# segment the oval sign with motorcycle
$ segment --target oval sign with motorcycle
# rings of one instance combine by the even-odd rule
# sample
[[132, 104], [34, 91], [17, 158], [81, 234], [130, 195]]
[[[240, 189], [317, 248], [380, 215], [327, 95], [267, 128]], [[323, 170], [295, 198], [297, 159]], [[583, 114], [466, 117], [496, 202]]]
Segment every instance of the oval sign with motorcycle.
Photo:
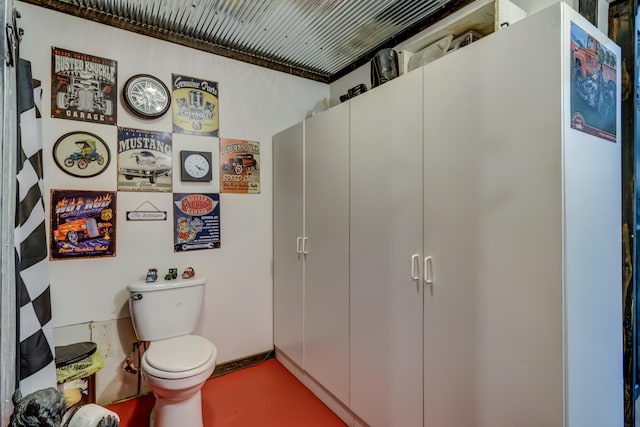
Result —
[[98, 175], [104, 171], [108, 166], [110, 162], [110, 152], [104, 140], [92, 133], [78, 131], [65, 134], [57, 140], [53, 148], [53, 155], [55, 162], [60, 169], [66, 173], [75, 177], [86, 178]]

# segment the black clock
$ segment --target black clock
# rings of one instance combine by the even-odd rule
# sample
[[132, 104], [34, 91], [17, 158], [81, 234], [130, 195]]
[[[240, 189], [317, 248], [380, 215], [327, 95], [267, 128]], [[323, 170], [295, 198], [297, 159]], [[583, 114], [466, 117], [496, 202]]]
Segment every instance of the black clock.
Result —
[[171, 102], [171, 98], [170, 93], [166, 85], [160, 80], [153, 76], [145, 74], [139, 74], [133, 76], [126, 81], [123, 90], [123, 98], [126, 105], [131, 112], [137, 116], [142, 118], [149, 119], [157, 118], [165, 114], [169, 109]]
[[181, 181], [192, 181], [207, 182], [212, 180], [211, 152], [195, 151], [181, 151]]

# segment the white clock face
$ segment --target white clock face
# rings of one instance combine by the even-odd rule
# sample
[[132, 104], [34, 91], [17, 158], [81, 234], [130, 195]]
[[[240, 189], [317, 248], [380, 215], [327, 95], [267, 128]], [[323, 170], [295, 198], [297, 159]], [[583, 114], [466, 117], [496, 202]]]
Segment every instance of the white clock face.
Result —
[[203, 155], [199, 154], [191, 154], [186, 157], [184, 164], [184, 169], [191, 177], [196, 178], [201, 178], [205, 176], [209, 172], [210, 166], [209, 162]]

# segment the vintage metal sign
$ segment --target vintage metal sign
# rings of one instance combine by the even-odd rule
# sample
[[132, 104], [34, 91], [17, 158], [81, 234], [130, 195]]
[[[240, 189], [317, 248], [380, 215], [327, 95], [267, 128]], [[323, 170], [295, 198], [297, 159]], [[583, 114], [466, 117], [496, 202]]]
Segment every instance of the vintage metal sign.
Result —
[[220, 141], [220, 182], [221, 192], [225, 193], [256, 194], [260, 194], [260, 174], [259, 170], [260, 158], [260, 146], [259, 142], [222, 138]]
[[218, 193], [198, 194], [184, 194], [174, 193], [174, 252], [180, 252], [194, 250], [220, 248], [221, 243], [220, 236], [220, 196]]
[[118, 132], [118, 191], [127, 191], [172, 192], [172, 133], [141, 130], [119, 127]]
[[56, 118], [113, 125], [117, 125], [117, 61], [59, 48], [52, 46], [51, 91], [51, 117]]
[[62, 190], [51, 190], [50, 258], [54, 260], [78, 258], [116, 256], [116, 192], [104, 191]]
[[217, 137], [219, 133], [219, 112], [218, 83], [210, 81], [176, 74], [172, 74], [172, 100], [173, 132], [176, 133]]

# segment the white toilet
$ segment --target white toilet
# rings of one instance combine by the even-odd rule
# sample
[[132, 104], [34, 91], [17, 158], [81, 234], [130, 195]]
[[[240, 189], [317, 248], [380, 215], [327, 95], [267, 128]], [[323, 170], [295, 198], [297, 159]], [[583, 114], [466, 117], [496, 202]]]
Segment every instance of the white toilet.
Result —
[[191, 334], [197, 326], [203, 305], [206, 278], [195, 278], [180, 280], [130, 283], [127, 287], [130, 294], [129, 303], [134, 328], [139, 341], [150, 341], [150, 345], [143, 355], [141, 365], [142, 374], [150, 385], [156, 399], [155, 405], [152, 415], [151, 427], [203, 427], [201, 388], [212, 373], [215, 367], [217, 352], [215, 345], [203, 337]]

